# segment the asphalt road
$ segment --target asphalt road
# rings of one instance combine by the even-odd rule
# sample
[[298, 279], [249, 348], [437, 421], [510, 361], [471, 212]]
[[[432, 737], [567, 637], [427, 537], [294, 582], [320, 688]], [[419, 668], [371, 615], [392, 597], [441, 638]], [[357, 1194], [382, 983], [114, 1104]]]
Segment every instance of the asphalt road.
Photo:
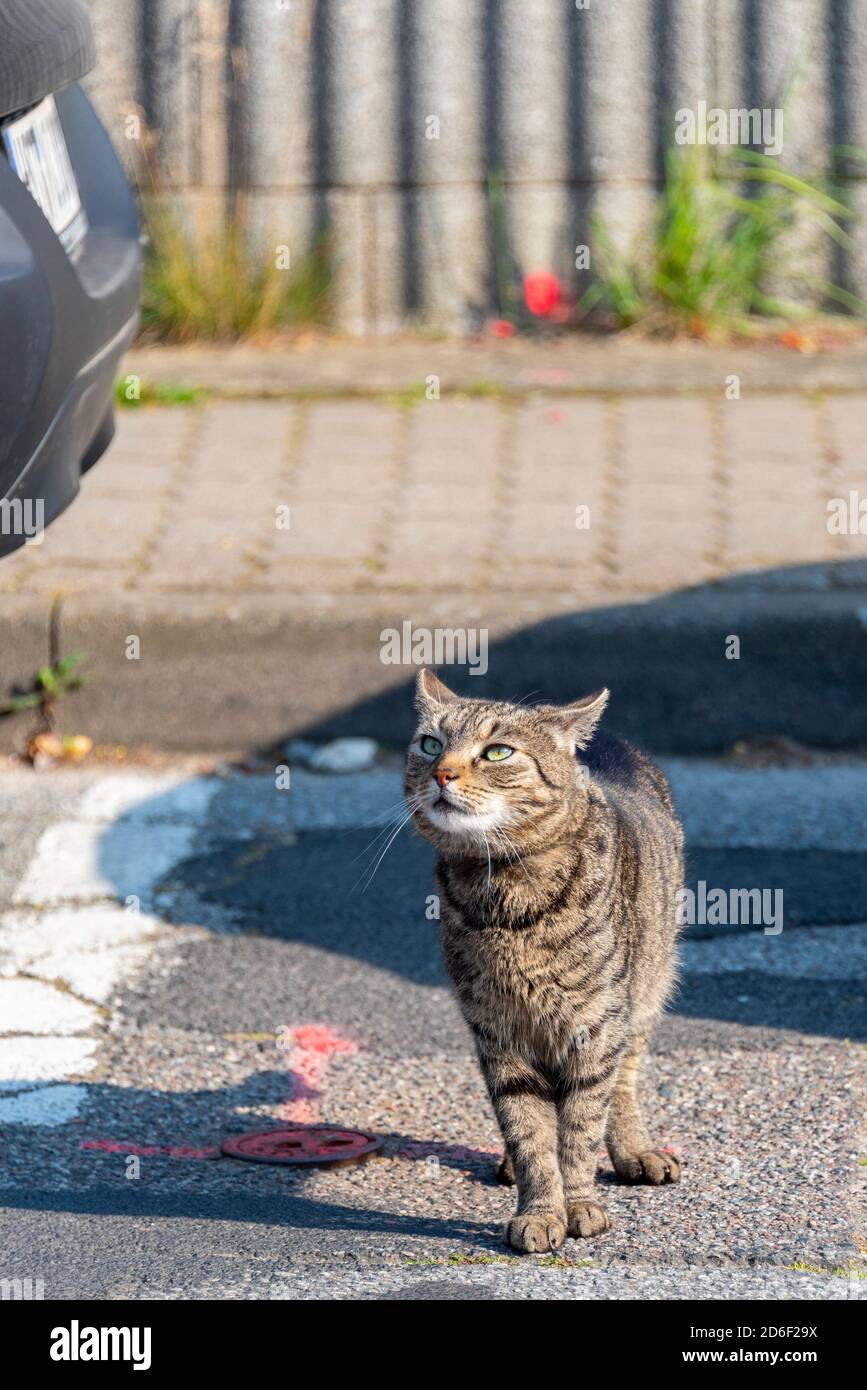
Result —
[[[47, 776], [7, 771], [0, 782], [0, 1278], [43, 1278], [46, 1297], [331, 1298], [859, 1298], [865, 1289], [858, 1193], [863, 1180], [863, 1045], [867, 1037], [867, 886], [863, 866], [867, 769], [859, 764], [745, 771], [682, 761], [669, 766], [690, 837], [690, 885], [783, 891], [782, 919], [757, 925], [697, 922], [684, 935], [681, 990], [657, 1033], [643, 1088], [654, 1132], [686, 1160], [682, 1185], [663, 1190], [620, 1187], [602, 1157], [599, 1181], [613, 1227], [600, 1241], [569, 1243], [550, 1260], [509, 1256], [500, 1237], [513, 1197], [491, 1178], [498, 1137], [461, 1021], [445, 986], [431, 911], [430, 852], [403, 832], [365, 887], [379, 818], [400, 801], [399, 777], [389, 768], [339, 779], [294, 771], [287, 791], [268, 776], [208, 778], [92, 769]], [[222, 1139], [282, 1122], [353, 1126], [383, 1137], [383, 1152], [361, 1167], [299, 1171], [219, 1157]]]

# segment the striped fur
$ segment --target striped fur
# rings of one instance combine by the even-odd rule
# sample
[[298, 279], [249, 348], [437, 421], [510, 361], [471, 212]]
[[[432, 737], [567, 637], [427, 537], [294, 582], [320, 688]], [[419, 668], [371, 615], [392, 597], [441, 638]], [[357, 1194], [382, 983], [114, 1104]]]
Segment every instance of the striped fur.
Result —
[[[653, 1148], [640, 1114], [636, 1091], [637, 1074], [652, 1026], [673, 987], [677, 933], [675, 899], [682, 877], [682, 834], [663, 774], [636, 750], [595, 730], [608, 696], [604, 691], [567, 707], [522, 706], [455, 696], [429, 671], [421, 672], [416, 694], [420, 723], [407, 756], [405, 787], [415, 826], [437, 848], [442, 937], [447, 968], [471, 1034], [505, 1144], [502, 1176], [517, 1183], [517, 1212], [506, 1228], [507, 1241], [519, 1251], [556, 1249], [568, 1235], [593, 1236], [608, 1228], [607, 1216], [595, 1197], [596, 1154], [603, 1138], [621, 1179], [654, 1183], [677, 1182], [680, 1172], [676, 1158]], [[483, 755], [494, 744], [515, 750], [502, 761], [490, 762]]]

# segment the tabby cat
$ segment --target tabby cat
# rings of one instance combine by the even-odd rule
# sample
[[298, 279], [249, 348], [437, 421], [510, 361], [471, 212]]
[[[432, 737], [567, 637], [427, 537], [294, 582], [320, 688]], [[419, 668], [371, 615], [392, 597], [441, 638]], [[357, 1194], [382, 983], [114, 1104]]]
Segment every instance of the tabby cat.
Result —
[[517, 1211], [506, 1227], [506, 1242], [521, 1252], [547, 1251], [561, 1246], [567, 1236], [593, 1237], [610, 1225], [594, 1189], [597, 1152], [604, 1138], [616, 1173], [626, 1182], [677, 1183], [681, 1168], [674, 1155], [654, 1147], [642, 1120], [636, 1092], [637, 1076], [651, 1028], [671, 992], [676, 966], [676, 894], [682, 880], [682, 833], [663, 773], [632, 747], [595, 730], [608, 698], [606, 689], [566, 706], [527, 706], [455, 695], [429, 670], [421, 670], [416, 689], [419, 724], [406, 758], [405, 790], [416, 828], [439, 852], [437, 871], [445, 961], [464, 1017], [473, 1035], [483, 1076], [505, 1141], [500, 1177], [517, 1185]]

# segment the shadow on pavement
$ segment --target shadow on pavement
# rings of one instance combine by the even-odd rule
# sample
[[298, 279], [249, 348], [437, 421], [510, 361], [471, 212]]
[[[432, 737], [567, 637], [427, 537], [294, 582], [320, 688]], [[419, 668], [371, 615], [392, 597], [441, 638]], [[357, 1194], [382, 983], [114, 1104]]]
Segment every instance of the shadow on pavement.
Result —
[[461, 1221], [459, 1214], [445, 1218], [403, 1215], [390, 1210], [343, 1206], [320, 1199], [312, 1200], [296, 1194], [258, 1196], [236, 1191], [215, 1195], [181, 1189], [132, 1191], [134, 1184], [118, 1182], [80, 1189], [35, 1191], [5, 1189], [0, 1192], [0, 1205], [8, 1209], [34, 1211], [158, 1218], [162, 1217], [262, 1225], [301, 1230], [308, 1234], [318, 1232], [361, 1232], [447, 1239], [450, 1243], [485, 1244], [498, 1254], [503, 1253], [502, 1222], [478, 1223]]
[[[720, 753], [742, 738], [783, 737], [821, 748], [867, 747], [867, 641], [861, 607], [867, 584], [866, 561], [855, 560], [760, 571], [669, 592], [658, 597], [556, 614], [508, 631], [502, 601], [490, 626], [487, 671], [449, 664], [448, 683], [463, 694], [504, 699], [534, 698], [565, 702], [606, 685], [613, 694], [605, 718], [608, 732], [624, 737], [650, 752], [691, 755]], [[333, 630], [323, 650], [311, 631], [304, 660], [294, 672], [285, 698], [292, 732], [315, 739], [365, 734], [402, 749], [413, 731], [412, 696], [415, 668], [383, 665], [381, 631], [411, 620], [413, 629], [427, 622], [413, 596], [402, 596], [363, 621], [346, 620], [345, 647], [352, 659], [335, 662]], [[444, 627], [485, 629], [488, 601], [481, 596], [471, 620], [445, 600], [438, 607]], [[739, 658], [726, 656], [730, 636], [740, 639]], [[396, 607], [399, 616], [383, 616]]]
[[[22, 1151], [10, 1140], [0, 1190], [0, 1207], [13, 1209], [254, 1223], [306, 1232], [360, 1232], [440, 1238], [501, 1249], [501, 1223], [462, 1222], [458, 1213], [443, 1219], [331, 1202], [321, 1194], [306, 1196], [305, 1188], [318, 1169], [254, 1164], [220, 1155], [220, 1141], [235, 1134], [290, 1127], [290, 1122], [274, 1118], [273, 1107], [292, 1097], [317, 1098], [320, 1092], [290, 1070], [264, 1069], [250, 1072], [240, 1083], [212, 1089], [160, 1091], [96, 1082], [88, 1085], [86, 1106], [79, 1122], [52, 1139], [52, 1162], [68, 1166], [74, 1181], [55, 1188], [33, 1188], [33, 1173], [43, 1135], [38, 1131]], [[399, 1157], [418, 1165], [420, 1182], [431, 1180], [425, 1165], [462, 1170], [475, 1182], [494, 1187], [497, 1153], [382, 1129], [383, 1157]], [[126, 1169], [130, 1156], [141, 1155], [142, 1181], [129, 1181]], [[272, 1113], [254, 1113], [267, 1105]]]

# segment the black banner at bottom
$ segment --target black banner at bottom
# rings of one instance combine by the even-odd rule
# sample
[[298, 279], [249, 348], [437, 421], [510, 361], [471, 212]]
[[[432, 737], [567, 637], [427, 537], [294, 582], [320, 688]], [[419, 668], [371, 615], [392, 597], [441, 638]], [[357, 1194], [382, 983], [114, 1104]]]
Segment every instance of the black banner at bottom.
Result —
[[[237, 1357], [270, 1376], [282, 1366], [289, 1374], [298, 1354], [292, 1347], [303, 1342], [303, 1361], [321, 1356], [323, 1369], [333, 1374], [335, 1352], [342, 1347], [356, 1363], [361, 1355], [372, 1374], [393, 1375], [396, 1367], [383, 1336], [399, 1335], [403, 1319], [409, 1334], [420, 1316], [389, 1307], [386, 1321], [365, 1302], [363, 1318], [348, 1301], [332, 1302], [313, 1323], [319, 1330], [311, 1335], [311, 1302], [329, 1302], [321, 1298], [289, 1304], [285, 1302], [3, 1302], [1, 1315], [6, 1355], [14, 1355], [16, 1371], [48, 1373], [50, 1379], [97, 1373], [107, 1367], [115, 1374], [225, 1374]], [[462, 1315], [460, 1366], [465, 1377], [468, 1358], [480, 1369], [496, 1369], [504, 1348], [517, 1355], [523, 1337], [549, 1336], [548, 1370], [574, 1368], [584, 1352], [597, 1373], [621, 1367], [624, 1356], [651, 1375], [678, 1367], [703, 1373], [705, 1367], [763, 1366], [771, 1370], [803, 1365], [828, 1376], [849, 1374], [864, 1337], [860, 1290], [839, 1301], [663, 1302], [568, 1300], [575, 1307], [529, 1307], [524, 1299], [519, 1322], [512, 1315], [502, 1344], [496, 1337], [497, 1315], [465, 1321]], [[439, 1360], [445, 1374], [454, 1375], [454, 1346], [444, 1332], [442, 1307], [423, 1342], [417, 1345], [428, 1378]], [[404, 1374], [412, 1374], [412, 1338], [400, 1355]]]

